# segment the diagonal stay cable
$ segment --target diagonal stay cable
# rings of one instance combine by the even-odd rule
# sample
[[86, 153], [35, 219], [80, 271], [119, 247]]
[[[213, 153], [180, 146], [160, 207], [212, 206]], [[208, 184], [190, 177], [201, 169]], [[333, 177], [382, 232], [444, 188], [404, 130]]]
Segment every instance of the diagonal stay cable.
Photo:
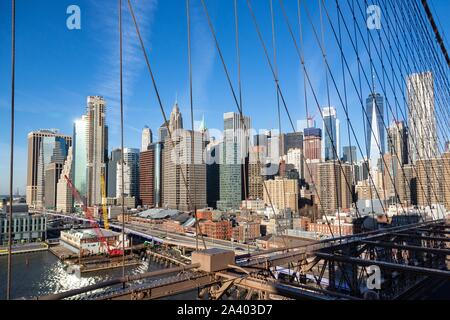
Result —
[[[147, 67], [149, 73], [152, 81], [153, 88], [156, 94], [158, 102], [165, 124], [169, 136], [169, 140], [173, 149], [175, 149], [175, 144], [173, 138], [173, 134], [169, 124], [167, 118], [160, 95], [158, 87], [151, 66], [144, 43], [142, 38], [137, 20], [132, 5], [131, 0], [128, 0], [128, 5], [135, 27]], [[187, 191], [189, 188], [185, 174], [183, 170], [180, 170], [183, 182]], [[200, 232], [204, 248], [207, 249], [205, 240], [202, 233]], [[192, 208], [192, 201], [190, 192], [188, 192], [188, 200]], [[195, 212], [194, 214], [197, 225], [198, 224], [197, 213]]]

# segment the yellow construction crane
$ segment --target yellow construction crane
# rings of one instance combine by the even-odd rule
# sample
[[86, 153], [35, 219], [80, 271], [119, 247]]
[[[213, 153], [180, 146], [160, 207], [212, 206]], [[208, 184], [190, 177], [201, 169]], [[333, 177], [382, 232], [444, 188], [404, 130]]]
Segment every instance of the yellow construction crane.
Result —
[[106, 192], [105, 177], [103, 173], [102, 172], [101, 178], [101, 182], [102, 202], [102, 208], [104, 227], [107, 230], [109, 230], [109, 225], [107, 207], [107, 201]]

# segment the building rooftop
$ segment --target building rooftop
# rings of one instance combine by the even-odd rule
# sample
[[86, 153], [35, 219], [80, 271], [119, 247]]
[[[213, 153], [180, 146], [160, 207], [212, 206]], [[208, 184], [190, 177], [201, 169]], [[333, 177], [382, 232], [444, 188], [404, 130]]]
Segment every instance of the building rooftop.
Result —
[[[86, 229], [80, 230], [73, 229], [66, 231], [62, 231], [69, 234], [78, 236], [81, 239], [89, 239], [98, 238], [98, 235], [95, 229]], [[112, 237], [118, 236], [121, 234], [116, 232], [104, 229], [100, 229], [103, 236], [107, 238]]]
[[176, 210], [164, 209], [149, 209], [138, 214], [139, 217], [149, 219], [166, 219], [174, 217], [179, 215], [181, 211]]

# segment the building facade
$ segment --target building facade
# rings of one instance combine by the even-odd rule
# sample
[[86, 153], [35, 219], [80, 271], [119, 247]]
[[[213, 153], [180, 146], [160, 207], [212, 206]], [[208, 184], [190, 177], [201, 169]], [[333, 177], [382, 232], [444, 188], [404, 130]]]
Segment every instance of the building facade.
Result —
[[[62, 164], [67, 156], [68, 149], [72, 146], [72, 137], [59, 134], [57, 130], [53, 129], [51, 130], [41, 130], [34, 132], [28, 133], [28, 153], [27, 176], [27, 187], [26, 192], [27, 204], [31, 207], [41, 209], [45, 207], [45, 197], [46, 193], [45, 189], [46, 171], [52, 163], [59, 165]], [[54, 168], [53, 173], [57, 174], [56, 170], [59, 168]], [[54, 192], [48, 194], [54, 197]]]
[[407, 83], [408, 103], [409, 111], [408, 116], [409, 138], [409, 151], [413, 164], [420, 159], [425, 159], [436, 158], [438, 154], [435, 108], [434, 93], [434, 85], [433, 74], [429, 72], [409, 75]]
[[86, 115], [87, 131], [87, 202], [88, 206], [102, 205], [102, 195], [101, 184], [102, 176], [106, 178], [106, 168], [108, 145], [108, 130], [105, 122], [106, 118], [106, 102], [102, 97], [96, 96], [91, 96], [87, 98], [87, 113]]
[[155, 205], [155, 168], [155, 150], [150, 146], [149, 150], [141, 152], [140, 157], [139, 180], [140, 187], [139, 189], [140, 195], [140, 199], [143, 206], [154, 207]]
[[319, 211], [323, 214], [333, 214], [338, 210], [343, 210], [350, 209], [352, 205], [352, 166], [347, 164], [340, 165], [337, 161], [329, 161], [318, 165], [318, 176], [317, 189], [320, 197], [319, 204]]

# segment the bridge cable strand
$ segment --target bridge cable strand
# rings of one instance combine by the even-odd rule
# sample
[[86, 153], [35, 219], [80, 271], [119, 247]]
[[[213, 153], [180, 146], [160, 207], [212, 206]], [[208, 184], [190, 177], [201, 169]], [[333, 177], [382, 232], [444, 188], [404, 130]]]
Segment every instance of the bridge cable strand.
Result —
[[[410, 139], [414, 144], [414, 146], [418, 153], [419, 148], [417, 146], [416, 141], [413, 140], [415, 139]], [[406, 106], [410, 105], [409, 104], [403, 94], [404, 89], [402, 92], [401, 90], [404, 99], [405, 105]], [[427, 160], [431, 159], [431, 155], [427, 155], [425, 160]], [[416, 64], [415, 69], [416, 70], [418, 70], [424, 68], [422, 67], [418, 68]], [[399, 42], [398, 38], [397, 37], [397, 42], [393, 42], [396, 44], [397, 47]], [[435, 136], [433, 139], [435, 143], [438, 143]], [[414, 123], [415, 126], [415, 121], [416, 121], [413, 116], [412, 122]], [[422, 126], [423, 126], [423, 122], [421, 118], [419, 118]], [[412, 114], [411, 107], [409, 110], [409, 114]], [[424, 146], [424, 139], [422, 139], [422, 146]], [[436, 195], [436, 190], [435, 192], [433, 185], [432, 187], [433, 191]], [[409, 46], [407, 42], [406, 41], [406, 44], [405, 44], [408, 49]], [[403, 60], [400, 54], [399, 53], [399, 57], [402, 61]], [[387, 16], [390, 21], [389, 15], [390, 14], [386, 13]], [[394, 90], [394, 96], [397, 100], [397, 98]], [[393, 5], [393, 9], [395, 12], [395, 5]], [[410, 58], [410, 57], [406, 55], [408, 61]], [[435, 130], [429, 127], [431, 126], [427, 126], [431, 129], [430, 130], [434, 131]], [[428, 172], [427, 175], [427, 180], [429, 180], [428, 176]], [[439, 124], [439, 118], [438, 120], [438, 126]], [[384, 70], [384, 65], [383, 67], [383, 72]], [[421, 187], [423, 190], [422, 184]], [[385, 49], [384, 47], [383, 45], [383, 49]], [[422, 83], [422, 87], [423, 89], [423, 85]], [[434, 172], [434, 168], [432, 168], [433, 170]], [[416, 90], [415, 88], [412, 89]], [[415, 167], [414, 170], [416, 171]], [[389, 28], [388, 31], [390, 31]], [[429, 204], [430, 206], [432, 205], [430, 204]], [[434, 215], [434, 213], [431, 214]], [[405, 43], [406, 39], [404, 42]], [[401, 64], [396, 64], [399, 65]], [[409, 71], [412, 72], [414, 71]], [[389, 102], [388, 105], [389, 107]]]
[[[234, 0], [234, 5], [235, 27], [235, 38], [236, 56], [237, 66], [238, 88], [238, 93], [240, 108], [242, 111], [242, 115], [240, 115], [241, 119], [240, 118], [241, 123], [244, 123], [243, 112], [243, 100], [241, 72], [241, 55], [240, 50], [239, 27], [239, 20], [238, 5], [237, 0]], [[248, 177], [246, 168], [247, 164], [245, 160], [243, 165], [241, 165], [241, 169], [243, 177], [243, 186], [244, 192], [245, 206], [247, 206], [248, 194], [248, 183], [247, 185]], [[245, 148], [248, 149], [250, 145], [250, 138], [248, 129], [252, 128], [247, 128], [244, 124]]]
[[11, 120], [10, 137], [10, 168], [9, 191], [9, 197], [8, 242], [8, 250], [7, 273], [7, 278], [6, 299], [11, 300], [12, 282], [12, 244], [13, 240], [12, 236], [13, 214], [13, 193], [14, 171], [14, 147], [15, 139], [14, 141], [15, 123], [15, 44], [16, 22], [16, 6], [15, 0], [12, 0], [12, 33], [11, 66], [11, 115], [10, 122]]
[[[169, 124], [159, 91], [158, 87], [147, 53], [145, 45], [143, 41], [138, 22], [132, 5], [131, 0], [126, 0], [128, 1], [128, 5], [139, 41], [144, 57], [149, 74], [151, 78], [153, 88], [155, 92], [160, 110], [164, 120], [165, 126], [168, 132], [169, 140], [171, 146], [175, 151], [175, 144], [173, 134]], [[181, 175], [183, 182], [188, 194], [188, 202], [190, 207], [193, 207], [192, 197], [189, 191], [190, 189], [188, 185], [186, 175], [184, 171], [180, 170]], [[200, 233], [201, 238], [203, 243], [204, 249], [208, 249], [202, 233]]]
[[[290, 113], [288, 108], [279, 82], [276, 81], [277, 77], [273, 66], [270, 60], [268, 53], [267, 48], [265, 43], [257, 20], [250, 2], [251, 1], [247, 0], [247, 4], [253, 20], [254, 25], [264, 52], [266, 59], [273, 76], [275, 82], [276, 82], [280, 97], [285, 109], [289, 119], [291, 119]], [[305, 162], [308, 172], [314, 184], [314, 180], [311, 168], [307, 162]], [[327, 216], [325, 216], [326, 221], [331, 235], [334, 237], [333, 230], [331, 229], [331, 225], [329, 221]], [[319, 205], [322, 201], [320, 195], [318, 192], [317, 188], [314, 188]], [[297, 131], [292, 122], [290, 120], [293, 131], [297, 133]], [[304, 63], [304, 60], [301, 61]]]
[[[219, 54], [220, 59], [224, 69], [225, 75], [227, 79], [233, 98], [240, 115], [240, 120], [244, 128], [244, 132], [247, 132], [248, 129], [245, 123], [243, 114], [242, 109], [238, 101], [236, 93], [229, 74], [227, 66], [224, 59], [223, 54], [218, 41], [206, 4], [204, 0], [201, 0], [208, 23], [210, 31], [214, 39], [215, 45], [217, 50]], [[269, 201], [271, 209], [275, 213], [274, 205], [270, 195], [266, 184], [263, 178], [263, 187]], [[275, 220], [279, 228], [281, 228], [281, 224], [279, 222], [275, 214]], [[287, 247], [286, 241], [284, 236], [281, 237], [285, 247]]]
[[[416, 150], [419, 150], [414, 139], [410, 139], [414, 144], [414, 148], [415, 146]], [[405, 105], [408, 106], [409, 104], [404, 96], [403, 91], [401, 91], [405, 102]], [[388, 99], [387, 97], [388, 107], [390, 107], [390, 105]], [[385, 69], [383, 64], [382, 63], [383, 69], [384, 73], [385, 71]], [[412, 121], [415, 123], [415, 119], [413, 117]], [[382, 83], [382, 87], [384, 91], [385, 92], [385, 90]], [[394, 90], [394, 96], [396, 99], [396, 95]], [[420, 121], [422, 124], [423, 125], [422, 119], [420, 119]], [[430, 159], [430, 156], [427, 156], [428, 160]], [[379, 80], [379, 77], [377, 73], [377, 77]], [[422, 140], [422, 147], [423, 145], [423, 138]], [[397, 37], [397, 42], [399, 42], [398, 38]], [[392, 88], [392, 84], [390, 82], [390, 84]], [[435, 194], [437, 193], [433, 190], [433, 191]], [[379, 56], [378, 50], [377, 53]], [[411, 115], [411, 109], [409, 112], [410, 112]], [[416, 171], [415, 167], [414, 170], [415, 171]], [[433, 170], [434, 172], [434, 168], [432, 168]], [[434, 215], [433, 211], [432, 214], [433, 215]], [[427, 172], [427, 176], [428, 177], [428, 174]], [[406, 57], [409, 58], [409, 56]], [[386, 94], [386, 93], [383, 94], [387, 95]], [[405, 119], [407, 118], [405, 117], [404, 117]], [[416, 69], [417, 71], [417, 66]], [[432, 139], [435, 140], [437, 139]], [[413, 162], [412, 160], [411, 162]], [[427, 180], [429, 179], [427, 178]], [[361, 11], [362, 13], [362, 10]], [[392, 113], [392, 110], [391, 111]], [[422, 189], [422, 186], [421, 187]], [[431, 207], [431, 204], [430, 205]]]
[[[120, 73], [119, 71], [120, 85], [119, 91], [120, 99], [120, 123], [121, 145], [121, 185], [122, 219], [122, 277], [125, 277], [125, 218], [124, 183], [124, 169], [125, 165], [124, 156], [124, 109], [123, 86], [123, 33], [122, 4], [122, 0], [119, 0], [119, 38], [120, 36], [119, 45], [119, 57], [120, 61], [119, 63]], [[125, 283], [123, 283], [123, 289], [125, 289]]]
[[[188, 47], [188, 58], [189, 80], [189, 87], [190, 105], [191, 127], [191, 164], [193, 168], [193, 176], [196, 177], [195, 173], [195, 169], [196, 165], [194, 155], [195, 149], [195, 145], [194, 141], [195, 137], [194, 133], [194, 112], [193, 89], [193, 76], [191, 54], [191, 27], [190, 4], [190, 0], [186, 0], [187, 31]], [[196, 250], [199, 251], [199, 241], [198, 237], [199, 231], [199, 227], [197, 213], [197, 190], [196, 185], [192, 183], [193, 179], [191, 175], [191, 170], [189, 170], [190, 180], [189, 187], [189, 191], [192, 195], [192, 187], [194, 187], [194, 211], [196, 234]], [[202, 144], [201, 148], [203, 148], [203, 136], [202, 139]]]
[[[339, 6], [338, 8], [338, 12], [340, 10]], [[360, 96], [361, 102], [362, 104], [362, 100]], [[348, 29], [346, 26], [347, 31], [348, 33]], [[353, 78], [352, 81], [354, 82]], [[350, 34], [349, 35], [351, 38]], [[337, 5], [339, 5], [338, 3]], [[328, 13], [327, 14], [328, 16]], [[342, 51], [342, 48], [341, 49]], [[350, 73], [350, 75], [351, 75], [351, 74]]]

